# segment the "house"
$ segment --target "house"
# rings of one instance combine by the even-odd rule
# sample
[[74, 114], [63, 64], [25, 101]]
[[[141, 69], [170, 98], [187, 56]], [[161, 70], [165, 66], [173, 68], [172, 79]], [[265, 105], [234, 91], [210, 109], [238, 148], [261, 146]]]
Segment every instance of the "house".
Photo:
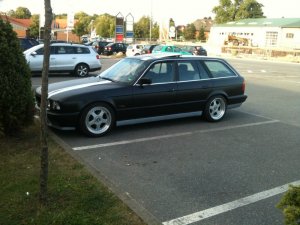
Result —
[[10, 17], [4, 14], [1, 14], [0, 16], [3, 21], [8, 21], [11, 25], [12, 26], [14, 31], [16, 32], [18, 37], [25, 37], [29, 36], [29, 28], [31, 23], [31, 19], [19, 19]]
[[203, 27], [204, 28], [204, 32], [207, 40], [209, 37], [210, 32], [212, 25], [213, 27], [213, 19], [212, 21], [211, 17], [206, 17], [202, 19], [198, 19], [194, 22], [192, 23], [195, 25], [196, 31], [196, 37], [199, 36], [201, 28]]
[[273, 19], [263, 18], [256, 19], [246, 19], [227, 23], [223, 24], [214, 24], [211, 29], [209, 41], [210, 45], [215, 46], [222, 46], [226, 45], [239, 46], [245, 46], [263, 48], [276, 49], [280, 49], [293, 50], [300, 49], [300, 18], [277, 18]]

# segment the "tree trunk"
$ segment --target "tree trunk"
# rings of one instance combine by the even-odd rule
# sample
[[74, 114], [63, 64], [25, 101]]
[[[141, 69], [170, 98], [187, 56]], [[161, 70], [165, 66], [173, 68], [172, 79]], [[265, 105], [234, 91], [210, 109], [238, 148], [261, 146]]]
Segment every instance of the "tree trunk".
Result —
[[48, 153], [47, 130], [47, 116], [46, 112], [47, 108], [48, 90], [48, 73], [49, 69], [50, 47], [51, 29], [52, 19], [52, 15], [51, 0], [44, 0], [45, 8], [45, 14], [44, 37], [44, 58], [43, 62], [42, 81], [41, 97], [40, 114], [41, 125], [40, 126], [41, 132], [40, 136], [41, 150], [41, 159], [40, 182], [40, 192], [39, 197], [40, 205], [43, 206], [47, 203], [47, 195], [48, 173]]

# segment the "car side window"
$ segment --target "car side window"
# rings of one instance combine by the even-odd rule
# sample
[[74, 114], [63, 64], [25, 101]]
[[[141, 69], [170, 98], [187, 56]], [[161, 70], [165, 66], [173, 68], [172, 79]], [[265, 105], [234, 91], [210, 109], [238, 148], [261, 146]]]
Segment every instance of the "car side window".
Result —
[[63, 46], [57, 46], [57, 54], [67, 54], [66, 48]]
[[37, 54], [38, 55], [43, 55], [44, 53], [44, 48], [41, 48], [35, 51]]
[[174, 67], [173, 62], [160, 62], [162, 63], [157, 63], [151, 66], [151, 67], [146, 73], [144, 77], [150, 79], [152, 83], [152, 84], [163, 83], [173, 82], [174, 80]]
[[78, 54], [89, 54], [90, 52], [88, 48], [84, 47], [74, 47], [74, 51], [76, 51], [73, 53]]
[[179, 81], [191, 81], [200, 80], [200, 75], [197, 66], [193, 62], [189, 61], [179, 61], [178, 63], [178, 67]]
[[204, 63], [210, 72], [213, 77], [213, 78], [217, 78], [232, 77], [236, 76], [236, 74], [229, 68], [223, 63], [219, 61], [204, 61]]

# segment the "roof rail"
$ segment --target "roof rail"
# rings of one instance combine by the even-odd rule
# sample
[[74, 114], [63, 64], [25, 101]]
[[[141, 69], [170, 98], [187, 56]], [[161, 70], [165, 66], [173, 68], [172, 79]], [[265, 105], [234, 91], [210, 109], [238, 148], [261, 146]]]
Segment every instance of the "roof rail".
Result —
[[181, 57], [181, 54], [179, 53], [152, 53], [153, 57], [156, 58], [168, 58], [170, 57], [177, 58]]

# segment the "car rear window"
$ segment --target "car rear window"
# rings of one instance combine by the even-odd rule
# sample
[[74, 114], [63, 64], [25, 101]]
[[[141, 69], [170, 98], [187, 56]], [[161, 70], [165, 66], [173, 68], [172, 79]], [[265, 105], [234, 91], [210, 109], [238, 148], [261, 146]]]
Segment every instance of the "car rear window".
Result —
[[204, 63], [210, 72], [213, 77], [213, 78], [217, 78], [232, 77], [236, 76], [236, 74], [229, 68], [223, 63], [219, 61], [204, 61]]

